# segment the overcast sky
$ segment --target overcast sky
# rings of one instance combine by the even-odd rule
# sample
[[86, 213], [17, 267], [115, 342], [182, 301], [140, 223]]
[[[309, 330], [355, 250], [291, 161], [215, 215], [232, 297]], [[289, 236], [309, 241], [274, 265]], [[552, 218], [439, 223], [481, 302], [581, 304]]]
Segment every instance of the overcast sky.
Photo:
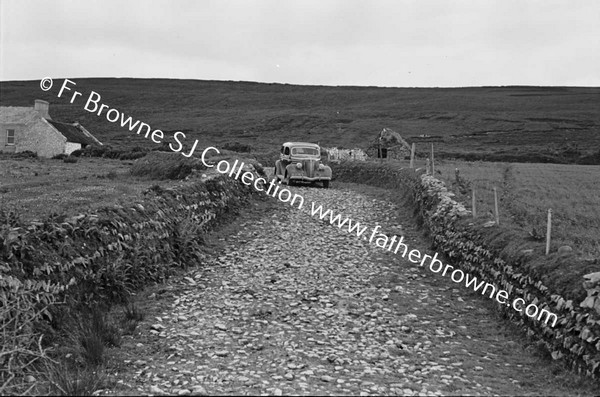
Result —
[[38, 80], [44, 77], [137, 77], [256, 81], [298, 84], [416, 87], [442, 87], [496, 85], [545, 85], [600, 86], [600, 0], [425, 0], [367, 1], [345, 0], [257, 0], [235, 1], [172, 0], [168, 1], [131, 0], [0, 0], [0, 80]]

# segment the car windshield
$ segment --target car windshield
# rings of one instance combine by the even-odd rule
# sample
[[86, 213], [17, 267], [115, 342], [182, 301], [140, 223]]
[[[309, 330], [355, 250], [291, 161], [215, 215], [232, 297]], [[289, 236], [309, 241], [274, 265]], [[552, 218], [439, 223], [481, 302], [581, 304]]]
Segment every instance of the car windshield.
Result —
[[292, 155], [304, 155], [317, 156], [320, 154], [319, 149], [315, 148], [303, 147], [295, 147], [293, 148], [292, 149]]

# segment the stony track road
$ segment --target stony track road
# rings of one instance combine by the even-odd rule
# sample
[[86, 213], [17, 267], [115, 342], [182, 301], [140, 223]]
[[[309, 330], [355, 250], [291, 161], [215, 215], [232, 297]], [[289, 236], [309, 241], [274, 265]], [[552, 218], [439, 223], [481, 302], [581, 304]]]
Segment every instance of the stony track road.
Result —
[[[576, 390], [550, 384], [553, 374], [550, 367], [522, 348], [525, 341], [504, 327], [484, 298], [471, 296], [467, 289], [417, 266], [290, 206], [271, 199], [269, 203], [248, 209], [241, 218], [221, 232], [222, 247], [202, 269], [193, 269], [183, 278], [174, 279], [152, 291], [143, 304], [148, 314], [135, 337], [124, 342], [116, 376], [120, 381], [112, 393], [184, 394], [335, 394], [358, 395], [385, 394], [416, 395], [520, 395], [573, 394]], [[294, 191], [304, 196], [308, 209], [312, 200], [372, 227], [379, 224], [388, 236], [404, 234], [412, 248], [431, 253], [406, 209], [399, 208], [389, 200], [347, 190], [294, 187]], [[266, 204], [268, 211], [262, 215], [258, 213]]]

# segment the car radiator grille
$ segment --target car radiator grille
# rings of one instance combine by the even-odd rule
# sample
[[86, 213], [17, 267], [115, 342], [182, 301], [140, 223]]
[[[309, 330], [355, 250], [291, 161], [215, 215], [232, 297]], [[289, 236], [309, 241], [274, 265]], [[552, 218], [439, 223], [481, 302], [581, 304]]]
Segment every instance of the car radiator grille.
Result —
[[307, 176], [312, 178], [315, 174], [316, 162], [315, 160], [305, 160], [303, 165], [305, 172]]

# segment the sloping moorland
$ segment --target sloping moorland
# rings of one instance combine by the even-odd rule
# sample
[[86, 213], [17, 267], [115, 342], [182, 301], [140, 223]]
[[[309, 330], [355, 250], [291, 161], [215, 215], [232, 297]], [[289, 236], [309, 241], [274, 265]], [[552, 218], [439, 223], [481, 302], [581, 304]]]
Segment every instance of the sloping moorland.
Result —
[[[0, 82], [1, 106], [31, 106], [36, 98], [50, 101], [50, 115], [60, 121], [79, 121], [102, 141], [115, 146], [155, 146], [150, 140], [132, 137], [133, 133], [83, 109], [86, 100], [92, 90], [100, 94], [102, 103], [171, 134], [179, 130], [187, 134], [188, 139], [199, 139], [200, 145], [221, 144], [230, 141], [252, 144], [258, 151], [273, 150], [285, 139], [319, 141], [323, 146], [364, 147], [385, 127], [398, 131], [410, 142], [434, 142], [439, 156], [471, 159], [492, 159], [496, 161], [545, 162], [595, 162], [594, 158], [581, 159], [599, 152], [600, 145], [600, 88], [510, 86], [506, 87], [452, 88], [397, 88], [304, 86], [239, 82], [157, 79], [103, 78], [99, 79], [73, 79], [76, 84], [72, 88], [84, 94], [71, 105], [69, 93], [57, 98], [63, 79], [55, 79], [54, 86], [48, 93], [41, 90], [38, 81]], [[425, 151], [428, 145], [422, 144], [417, 147]]]

